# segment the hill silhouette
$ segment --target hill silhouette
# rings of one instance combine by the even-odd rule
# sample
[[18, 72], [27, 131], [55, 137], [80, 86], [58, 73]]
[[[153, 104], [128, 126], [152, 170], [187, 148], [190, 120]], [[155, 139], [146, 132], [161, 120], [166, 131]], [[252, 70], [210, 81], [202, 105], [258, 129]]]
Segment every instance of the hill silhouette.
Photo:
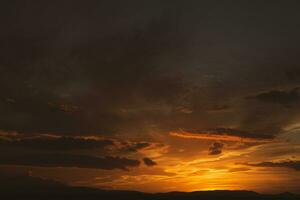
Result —
[[99, 189], [84, 187], [72, 187], [55, 181], [42, 179], [40, 178], [25, 176], [20, 176], [0, 175], [0, 199], [7, 200], [21, 199], [42, 200], [61, 200], [65, 199], [84, 200], [94, 200], [98, 199], [113, 200], [182, 200], [236, 200], [240, 199], [245, 200], [296, 200], [300, 199], [298, 195], [286, 193], [275, 195], [258, 194], [258, 193], [250, 191], [209, 191], [187, 192], [180, 192], [158, 193], [153, 194], [134, 191], [99, 190]]

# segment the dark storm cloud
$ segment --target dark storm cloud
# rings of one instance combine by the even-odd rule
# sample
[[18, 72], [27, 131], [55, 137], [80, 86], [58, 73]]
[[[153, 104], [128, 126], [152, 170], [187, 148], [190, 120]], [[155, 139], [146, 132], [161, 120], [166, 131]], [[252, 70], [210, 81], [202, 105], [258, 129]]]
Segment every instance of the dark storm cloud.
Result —
[[136, 152], [142, 149], [149, 147], [152, 144], [147, 142], [143, 142], [127, 143], [125, 142], [121, 148], [120, 150], [124, 152]]
[[149, 166], [153, 166], [157, 165], [157, 163], [151, 159], [149, 158], [144, 158], [143, 161], [145, 165]]
[[53, 194], [53, 191], [60, 191], [63, 189], [67, 189], [68, 187], [66, 184], [53, 180], [37, 177], [30, 176], [29, 174], [20, 174], [6, 173], [0, 172], [0, 186], [2, 189], [1, 194], [0, 194], [2, 198], [17, 199], [19, 198], [17, 197], [8, 197], [16, 194], [16, 190], [17, 188], [18, 192], [17, 196], [21, 197], [21, 195], [23, 199], [26, 199], [25, 194], [32, 194], [33, 191], [37, 192], [37, 191], [42, 193], [45, 194], [47, 190]]
[[249, 166], [262, 167], [282, 167], [289, 168], [293, 169], [297, 171], [300, 171], [300, 161], [295, 161], [290, 160], [290, 161], [274, 162], [263, 162], [255, 164], [247, 164], [249, 163], [245, 164]]
[[32, 149], [43, 150], [66, 150], [87, 149], [91, 149], [98, 148], [103, 149], [109, 146], [113, 146], [114, 142], [111, 140], [101, 139], [103, 140], [93, 139], [88, 139], [76, 137], [32, 137], [34, 138], [13, 139], [5, 140], [1, 140], [0, 138], [0, 148], [1, 146], [12, 147], [20, 147]]
[[[263, 107], [258, 108], [246, 105], [241, 108], [240, 98], [264, 90], [277, 87], [291, 88], [299, 82], [295, 75], [300, 65], [297, 52], [299, 47], [298, 36], [300, 32], [295, 24], [299, 16], [297, 4], [292, 3], [285, 7], [273, 1], [272, 5], [261, 2], [232, 2], [190, 1], [183, 5], [181, 1], [100, 1], [92, 0], [87, 2], [62, 0], [45, 2], [44, 1], [7, 1], [1, 6], [0, 61], [0, 128], [7, 131], [13, 130], [23, 133], [46, 133], [75, 135], [88, 133], [107, 135], [124, 133], [142, 135], [152, 127], [168, 131], [181, 128], [210, 129], [216, 127], [234, 127], [251, 132], [268, 133], [275, 136], [288, 121], [295, 117], [294, 113], [286, 113], [285, 119], [278, 117], [281, 113], [276, 110], [266, 119], [267, 108]], [[276, 103], [285, 104], [293, 103], [293, 94], [286, 92], [286, 94], [276, 93], [279, 97]]]
[[282, 104], [280, 105], [288, 106], [293, 104], [299, 102], [300, 98], [299, 91], [300, 88], [298, 87], [295, 88], [287, 91], [281, 90], [273, 90], [266, 92], [261, 93], [255, 96], [251, 96], [247, 98], [250, 99], [257, 99], [257, 100], [269, 103]]
[[285, 73], [288, 79], [288, 80], [297, 82], [298, 80], [299, 82], [300, 72], [300, 67], [293, 67], [289, 69], [287, 69]]
[[232, 107], [228, 105], [216, 105], [214, 106], [210, 109], [208, 110], [211, 112], [218, 112], [227, 111]]
[[264, 89], [265, 92], [259, 92], [255, 95], [250, 95], [246, 98], [249, 100], [244, 101], [242, 107], [240, 111], [240, 124], [239, 128], [245, 130], [261, 133], [275, 137], [284, 132], [284, 128], [288, 126], [293, 121], [298, 121], [299, 117], [299, 106], [296, 106], [300, 103], [299, 89], [294, 85], [287, 87], [292, 89], [282, 89], [274, 90], [272, 86], [270, 89]]
[[224, 146], [224, 144], [219, 142], [214, 142], [214, 144], [213, 142], [209, 148], [209, 155], [218, 155], [222, 153], [222, 150]]
[[35, 134], [37, 135], [17, 134], [13, 135], [12, 133], [0, 132], [0, 147], [2, 151], [6, 151], [6, 150], [19, 152], [36, 150], [41, 151], [49, 152], [58, 151], [62, 152], [67, 151], [84, 151], [88, 150], [92, 152], [96, 151], [102, 155], [108, 155], [112, 154], [125, 155], [133, 153], [140, 153], [140, 151], [146, 148], [156, 148], [154, 143], [141, 141], [142, 142], [136, 142], [112, 139], [82, 136], [67, 136], [49, 135], [45, 135]]
[[[73, 9], [69, 8], [68, 0], [60, 3], [54, 2], [46, 5], [37, 2], [17, 3], [2, 14], [10, 15], [10, 24], [15, 24], [2, 29], [6, 31], [1, 33], [3, 45], [0, 50], [2, 57], [0, 65], [2, 93], [0, 99], [1, 116], [0, 120], [1, 128], [7, 130], [14, 130], [22, 132], [49, 132], [70, 134], [83, 132], [88, 133], [94, 132], [108, 134], [118, 131], [119, 127], [126, 126], [134, 121], [140, 121], [139, 125], [149, 120], [139, 116], [145, 113], [144, 107], [156, 107], [148, 113], [149, 118], [154, 118], [157, 113], [164, 113], [164, 104], [176, 106], [180, 95], [185, 92], [182, 80], [162, 70], [157, 62], [163, 54], [175, 52], [183, 44], [176, 34], [176, 22], [171, 21], [173, 14], [162, 12], [164, 6], [159, 3], [148, 3], [144, 4], [134, 1], [136, 3], [132, 8], [124, 7], [124, 3], [115, 4], [92, 1], [83, 6], [76, 1], [72, 2]], [[132, 117], [121, 110], [133, 110]], [[18, 16], [12, 15], [15, 10], [19, 12]], [[116, 15], [110, 14], [114, 9]], [[134, 8], [141, 6], [141, 10]]]
[[105, 156], [107, 157], [97, 157], [85, 155], [60, 154], [59, 154], [35, 154], [31, 155], [0, 155], [0, 164], [5, 165], [21, 165], [28, 166], [51, 167], [68, 167], [89, 168], [111, 170], [116, 169], [127, 170], [132, 167], [137, 167], [140, 165], [140, 161], [138, 160], [119, 157]]
[[213, 134], [217, 134], [224, 135], [229, 134], [227, 135], [239, 136], [243, 138], [247, 138], [268, 139], [272, 139], [272, 136], [268, 135], [264, 135], [263, 133], [255, 133], [241, 130], [229, 128], [218, 128], [214, 129], [207, 132], [211, 132]]

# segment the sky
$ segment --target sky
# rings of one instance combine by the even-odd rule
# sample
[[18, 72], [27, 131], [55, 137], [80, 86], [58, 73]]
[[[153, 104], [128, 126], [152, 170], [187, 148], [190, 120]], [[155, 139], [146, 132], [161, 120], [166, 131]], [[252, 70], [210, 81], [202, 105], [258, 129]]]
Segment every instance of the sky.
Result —
[[299, 192], [300, 181], [300, 62], [298, 53], [300, 49], [299, 1], [226, 1], [206, 0], [200, 1], [158, 0], [98, 1], [61, 0], [43, 1], [28, 0], [24, 1], [5, 0], [0, 3], [0, 150], [0, 172], [18, 174], [57, 180], [71, 185], [94, 187], [105, 189], [135, 190], [149, 192], [210, 190], [251, 190], [264, 193]]

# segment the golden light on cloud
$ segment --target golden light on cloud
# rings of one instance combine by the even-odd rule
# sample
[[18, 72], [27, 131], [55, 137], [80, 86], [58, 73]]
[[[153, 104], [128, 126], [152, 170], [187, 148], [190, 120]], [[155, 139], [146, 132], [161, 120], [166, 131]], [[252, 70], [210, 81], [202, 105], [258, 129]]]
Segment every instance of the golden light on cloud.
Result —
[[204, 132], [193, 133], [185, 131], [181, 131], [177, 132], [170, 132], [169, 134], [172, 136], [189, 139], [211, 140], [216, 141], [222, 141], [235, 142], [254, 143], [268, 143], [274, 141], [273, 139], [257, 138], [239, 137], [241, 136], [230, 135], [225, 133], [223, 134], [216, 134], [212, 133]]

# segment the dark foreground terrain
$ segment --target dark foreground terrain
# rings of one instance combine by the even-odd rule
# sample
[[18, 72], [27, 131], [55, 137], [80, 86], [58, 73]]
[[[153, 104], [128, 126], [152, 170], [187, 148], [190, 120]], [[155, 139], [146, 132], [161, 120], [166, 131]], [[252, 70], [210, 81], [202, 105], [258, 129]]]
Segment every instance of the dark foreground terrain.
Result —
[[293, 200], [300, 199], [298, 195], [287, 193], [275, 195], [264, 195], [249, 191], [217, 191], [195, 192], [188, 193], [182, 192], [158, 193], [152, 194], [130, 191], [122, 191], [102, 190], [90, 188], [78, 187], [72, 187], [53, 181], [45, 180], [37, 178], [21, 176], [23, 177], [2, 176], [0, 178], [0, 199], [3, 200], [25, 199], [40, 200], [63, 200], [67, 199], [78, 200], [92, 200], [96, 199], [107, 200], [176, 200], [238, 200], [236, 199], [245, 200]]

